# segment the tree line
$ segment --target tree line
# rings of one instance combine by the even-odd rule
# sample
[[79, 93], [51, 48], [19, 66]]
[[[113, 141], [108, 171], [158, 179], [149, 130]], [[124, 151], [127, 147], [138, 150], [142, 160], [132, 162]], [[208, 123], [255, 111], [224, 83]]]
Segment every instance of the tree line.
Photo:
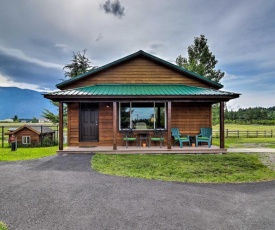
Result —
[[[240, 108], [236, 111], [230, 110], [232, 111], [229, 111], [226, 106], [225, 108], [224, 115], [225, 123], [242, 124], [249, 124], [270, 125], [275, 125], [275, 106], [267, 108], [260, 107], [248, 108]], [[212, 109], [213, 121], [213, 125], [219, 124], [219, 113], [220, 109], [218, 104], [214, 105], [213, 105]]]
[[226, 108], [225, 111], [224, 117], [226, 123], [246, 124], [250, 124], [271, 125], [275, 125], [275, 106], [267, 108], [260, 107], [248, 108], [241, 108], [236, 111], [228, 111]]

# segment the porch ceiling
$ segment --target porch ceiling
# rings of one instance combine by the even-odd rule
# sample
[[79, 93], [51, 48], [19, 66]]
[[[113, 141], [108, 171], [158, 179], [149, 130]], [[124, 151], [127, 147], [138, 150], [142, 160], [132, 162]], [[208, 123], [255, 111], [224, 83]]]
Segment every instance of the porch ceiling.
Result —
[[212, 89], [185, 85], [181, 84], [97, 84], [94, 85], [72, 89], [58, 91], [46, 94], [44, 96], [50, 99], [67, 98], [102, 98], [115, 98], [119, 99], [124, 98], [145, 98], [145, 97], [153, 99], [153, 98], [182, 99], [212, 99], [228, 100], [239, 97], [239, 94]]

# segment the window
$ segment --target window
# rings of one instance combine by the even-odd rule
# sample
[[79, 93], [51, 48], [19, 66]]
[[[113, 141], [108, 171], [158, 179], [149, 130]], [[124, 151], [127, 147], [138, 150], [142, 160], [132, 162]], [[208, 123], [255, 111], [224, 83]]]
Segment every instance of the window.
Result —
[[22, 144], [30, 144], [31, 143], [30, 139], [31, 140], [30, 136], [22, 136]]
[[120, 122], [120, 129], [125, 128], [130, 128], [138, 130], [142, 130], [160, 128], [166, 128], [166, 110], [165, 103], [158, 103], [154, 102], [148, 103], [132, 102], [128, 102], [130, 103], [120, 103], [120, 114], [119, 118]]

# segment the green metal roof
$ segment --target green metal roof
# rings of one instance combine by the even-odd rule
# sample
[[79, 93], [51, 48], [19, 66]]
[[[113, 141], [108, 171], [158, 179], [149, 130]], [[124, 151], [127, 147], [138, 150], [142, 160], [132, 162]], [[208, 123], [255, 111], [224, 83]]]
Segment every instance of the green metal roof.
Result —
[[170, 68], [193, 77], [193, 78], [198, 79], [220, 89], [221, 87], [222, 89], [223, 85], [217, 82], [212, 81], [207, 78], [200, 75], [192, 72], [182, 67], [176, 65], [145, 52], [142, 50], [122, 58], [110, 63], [89, 71], [70, 79], [62, 82], [56, 85], [57, 88], [67, 85], [85, 77], [91, 74], [94, 74], [111, 67], [119, 64], [125, 61], [127, 61], [133, 58], [139, 57], [145, 57], [152, 60], [162, 64]]
[[240, 95], [238, 94], [212, 89], [190, 86], [179, 84], [98, 84], [94, 85], [72, 89], [58, 91], [46, 94], [48, 96], [94, 96], [230, 96], [234, 96], [238, 97]]

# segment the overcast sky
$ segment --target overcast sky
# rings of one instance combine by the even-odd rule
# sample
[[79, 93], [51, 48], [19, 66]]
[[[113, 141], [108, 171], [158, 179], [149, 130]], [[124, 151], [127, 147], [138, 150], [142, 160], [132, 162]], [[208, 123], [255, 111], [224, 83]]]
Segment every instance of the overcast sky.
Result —
[[223, 90], [242, 94], [240, 98], [232, 101], [228, 104], [229, 108], [262, 106], [267, 107], [275, 106], [275, 1], [263, 0], [232, 0], [228, 1], [212, 0], [168, 0], [133, 1], [129, 0], [79, 0], [75, 1], [61, 0], [0, 0], [0, 86], [13, 86], [41, 91], [54, 90], [57, 83], [64, 79], [63, 66], [70, 63], [73, 53], [86, 49], [88, 57], [94, 66], [100, 66], [108, 63], [140, 50], [147, 52], [173, 63], [179, 55], [187, 57], [187, 47], [193, 43], [194, 38], [204, 34], [208, 40], [209, 48], [219, 62], [216, 68], [227, 73], [221, 82], [224, 86]]

